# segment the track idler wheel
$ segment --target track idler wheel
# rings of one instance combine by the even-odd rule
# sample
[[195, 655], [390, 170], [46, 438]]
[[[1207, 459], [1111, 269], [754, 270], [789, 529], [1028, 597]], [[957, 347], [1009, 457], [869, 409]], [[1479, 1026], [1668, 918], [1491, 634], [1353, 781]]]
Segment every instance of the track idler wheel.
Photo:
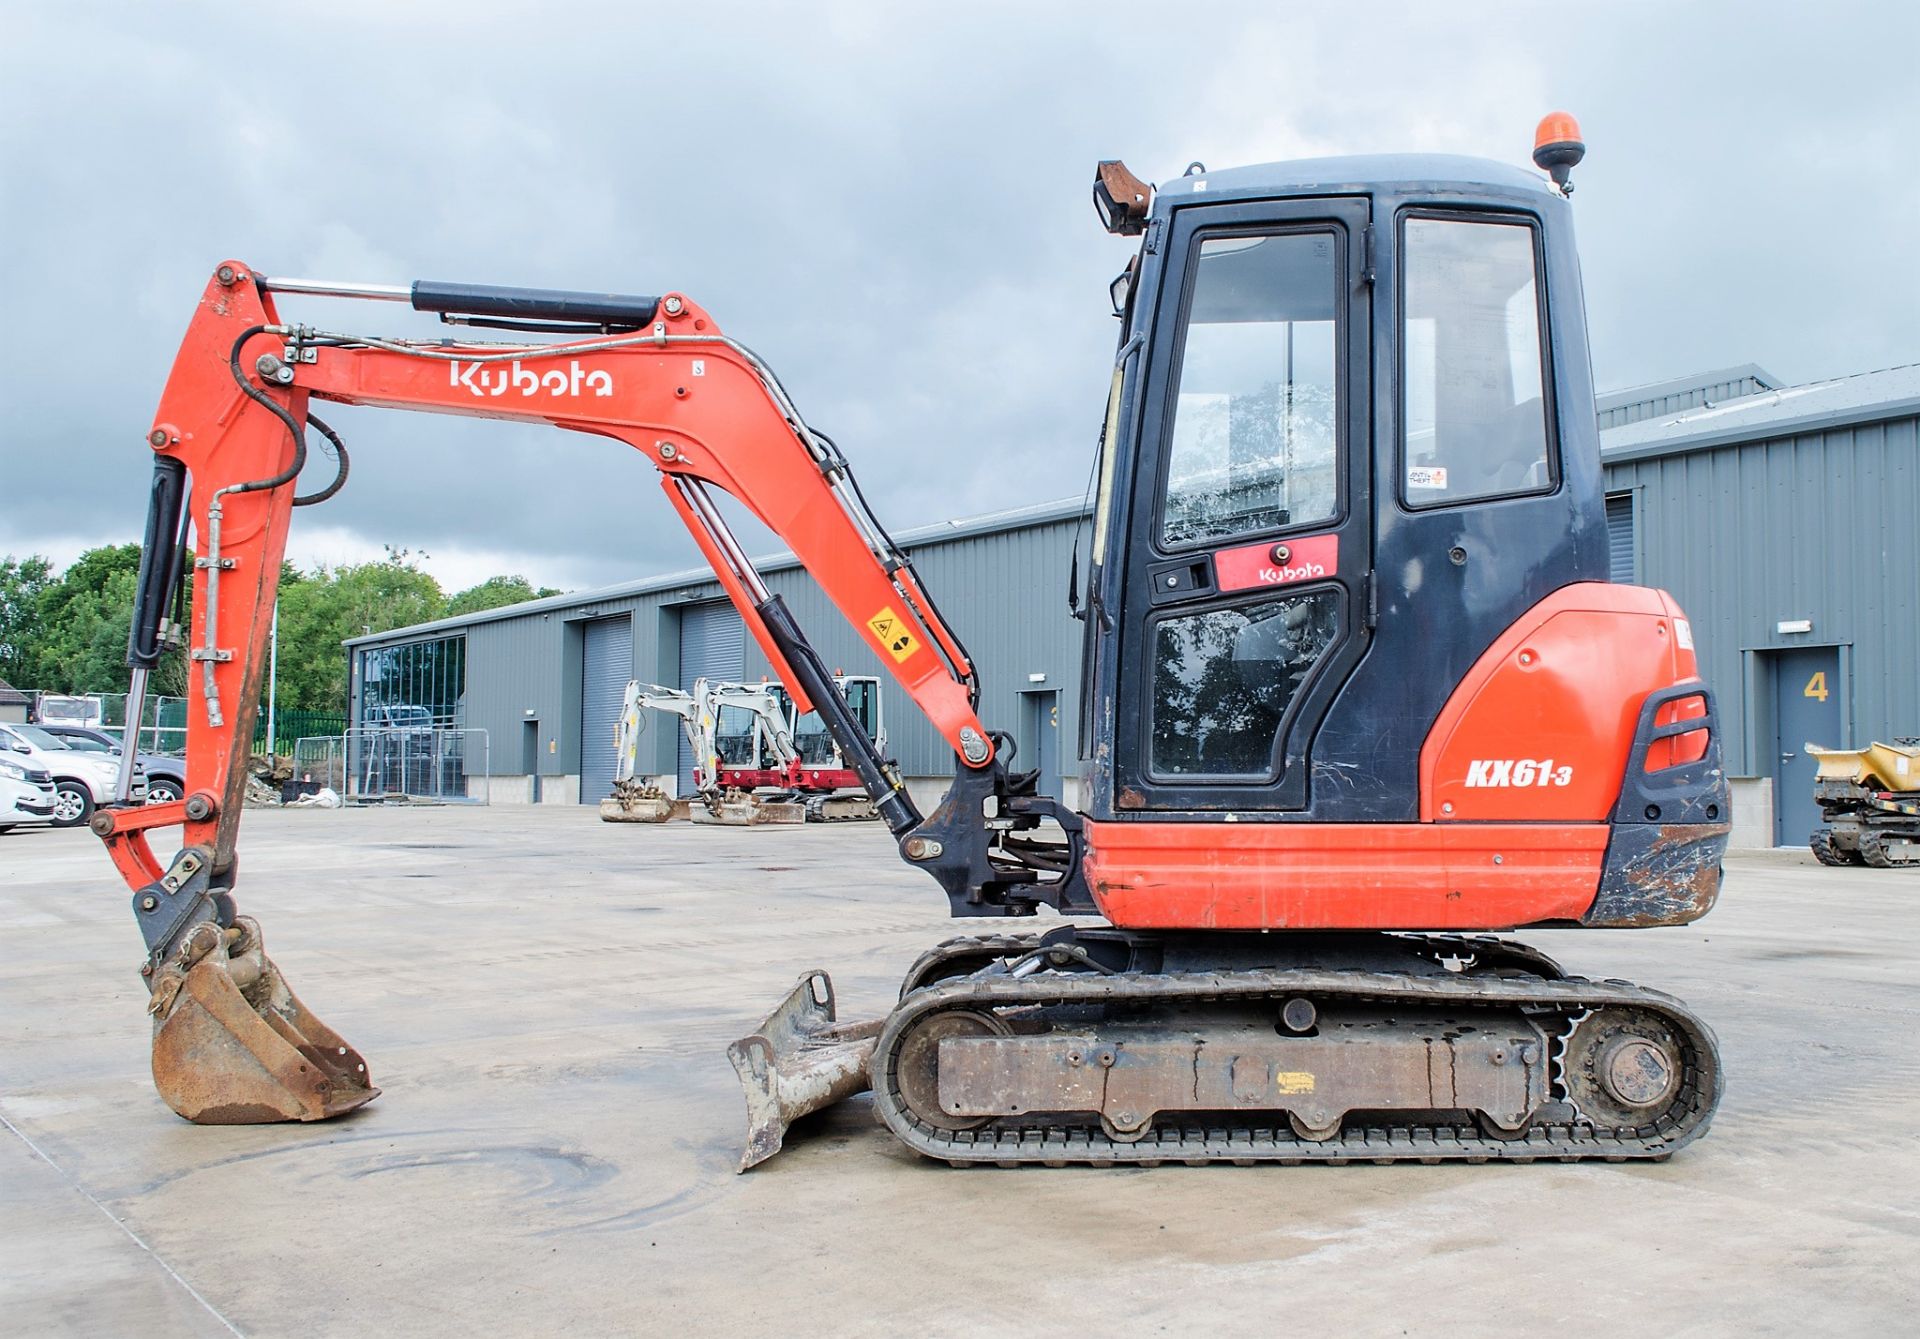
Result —
[[972, 1129], [986, 1124], [991, 1117], [963, 1117], [945, 1112], [939, 1097], [939, 1046], [948, 1038], [1006, 1036], [1011, 1031], [1003, 1021], [988, 1012], [959, 1008], [933, 1014], [916, 1024], [899, 1045], [894, 1083], [911, 1114], [923, 1124], [949, 1132]]
[[160, 1095], [181, 1117], [205, 1125], [327, 1120], [363, 1105], [378, 1095], [362, 1057], [300, 1002], [264, 950], [258, 926], [251, 918], [238, 916], [230, 929], [208, 920], [197, 927], [154, 978], [149, 1010], [153, 1016], [152, 1073]]
[[1612, 1008], [1594, 1011], [1575, 1028], [1566, 1043], [1565, 1078], [1568, 1094], [1581, 1114], [1599, 1125], [1630, 1129], [1652, 1123], [1671, 1106], [1680, 1086], [1683, 1067], [1680, 1039], [1664, 1021], [1652, 1013], [1634, 1009]]

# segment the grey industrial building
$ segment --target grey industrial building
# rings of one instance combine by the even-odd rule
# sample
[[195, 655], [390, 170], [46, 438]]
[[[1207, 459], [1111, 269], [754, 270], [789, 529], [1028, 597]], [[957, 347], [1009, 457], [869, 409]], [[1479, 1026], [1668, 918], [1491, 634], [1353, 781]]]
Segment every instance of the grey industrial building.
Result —
[[[1802, 843], [1816, 821], [1805, 741], [1833, 744], [1920, 733], [1920, 623], [1913, 615], [1920, 569], [1920, 365], [1791, 387], [1749, 365], [1609, 394], [1598, 400], [1614, 578], [1668, 589], [1689, 612], [1705, 675], [1718, 691], [1729, 771], [1736, 776], [1736, 842], [1751, 845]], [[697, 675], [755, 681], [769, 673], [764, 659], [708, 573], [687, 571], [350, 640], [353, 719], [378, 725], [402, 705], [486, 733], [489, 777], [468, 783], [494, 802], [594, 803], [607, 792], [613, 769], [613, 727], [628, 678], [685, 686]], [[983, 719], [1020, 740], [1023, 766], [1035, 765], [1072, 800], [1081, 628], [1066, 609], [1067, 572], [1077, 532], [1085, 549], [1084, 505], [1077, 499], [924, 528], [898, 536], [981, 669]], [[785, 598], [832, 668], [880, 675], [878, 660], [790, 558], [764, 563], [768, 587]], [[889, 748], [921, 797], [940, 791], [951, 754], [898, 690], [885, 696]], [[666, 784], [684, 786], [687, 763], [675, 730], [661, 726], [646, 737], [642, 763]]]

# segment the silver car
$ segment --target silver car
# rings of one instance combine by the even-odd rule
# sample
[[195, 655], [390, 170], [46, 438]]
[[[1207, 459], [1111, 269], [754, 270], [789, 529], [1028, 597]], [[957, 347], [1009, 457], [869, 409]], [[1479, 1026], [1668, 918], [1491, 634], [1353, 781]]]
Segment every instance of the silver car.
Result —
[[[50, 772], [55, 788], [54, 825], [60, 828], [85, 825], [97, 807], [111, 802], [118, 781], [119, 761], [116, 755], [80, 752], [38, 726], [0, 723], [0, 756]], [[147, 781], [144, 771], [136, 766], [131, 797], [133, 803], [140, 804], [146, 801]]]

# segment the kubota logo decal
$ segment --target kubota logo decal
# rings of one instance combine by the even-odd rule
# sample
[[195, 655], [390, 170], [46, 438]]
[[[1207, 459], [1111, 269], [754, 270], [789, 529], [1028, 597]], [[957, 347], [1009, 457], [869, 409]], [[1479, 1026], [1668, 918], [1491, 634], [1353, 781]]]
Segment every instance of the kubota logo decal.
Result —
[[571, 360], [566, 371], [555, 368], [542, 373], [524, 366], [516, 359], [503, 366], [489, 366], [482, 362], [462, 363], [457, 360], [450, 362], [450, 386], [467, 388], [475, 397], [502, 396], [512, 389], [525, 399], [542, 392], [550, 397], [579, 396], [584, 387], [598, 397], [613, 396], [613, 381], [610, 373], [601, 369], [586, 371], [577, 359]]
[[1571, 784], [1574, 769], [1569, 765], [1558, 765], [1551, 759], [1489, 759], [1470, 761], [1465, 786], [1472, 788], [1501, 787], [1564, 787]]
[[1326, 534], [1284, 540], [1277, 543], [1271, 541], [1220, 551], [1214, 555], [1215, 577], [1218, 590], [1227, 591], [1282, 586], [1329, 578], [1337, 573], [1338, 565], [1338, 534]]

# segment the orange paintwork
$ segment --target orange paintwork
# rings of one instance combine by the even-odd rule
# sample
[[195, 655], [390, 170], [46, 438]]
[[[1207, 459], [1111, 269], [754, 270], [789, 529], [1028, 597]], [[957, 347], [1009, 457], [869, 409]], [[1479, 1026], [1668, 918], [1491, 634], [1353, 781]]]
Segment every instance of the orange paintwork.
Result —
[[[969, 669], [947, 629], [928, 626], [920, 591], [905, 582], [911, 600], [896, 587], [744, 354], [721, 343], [655, 344], [641, 334], [612, 349], [597, 337], [557, 344], [431, 346], [466, 361], [423, 357], [376, 348], [321, 347], [310, 362], [295, 364], [293, 385], [265, 392], [302, 422], [310, 399], [543, 423], [626, 442], [663, 474], [695, 479], [730, 494], [783, 539], [959, 755], [961, 731], [988, 734], [936, 647], [947, 650], [963, 675]], [[234, 565], [221, 571], [217, 601], [208, 600], [208, 571], [195, 570], [191, 646], [202, 646], [208, 613], [217, 613], [216, 646], [233, 654], [213, 667], [225, 721], [211, 723], [198, 663], [189, 670], [187, 794], [211, 800], [209, 817], [184, 823], [184, 844], [208, 847], [216, 873], [231, 864], [265, 659], [266, 640], [297, 484], [225, 497], [221, 552]], [[236, 341], [247, 329], [281, 322], [271, 297], [260, 292], [247, 265], [228, 261], [232, 281], [210, 280], [180, 348], [154, 421], [154, 450], [185, 462], [191, 476], [192, 548], [206, 557], [209, 502], [222, 487], [276, 475], [292, 461], [294, 447], [284, 423], [240, 393], [227, 363]], [[136, 889], [159, 874], [139, 811], [107, 811], [114, 829], [104, 837], [117, 867]], [[669, 336], [719, 337], [718, 326], [699, 306], [679, 296], [660, 305], [656, 330]], [[789, 689], [799, 689], [739, 581], [722, 574], [723, 586]], [[285, 336], [261, 332], [247, 338], [238, 362], [252, 379], [257, 358], [285, 351]], [[727, 566], [672, 488], [668, 494], [719, 574]], [[884, 614], [891, 632], [885, 643], [868, 624]], [[326, 463], [317, 461], [303, 487], [315, 490]], [[472, 359], [519, 353], [520, 360], [476, 364]]]
[[1607, 824], [1499, 825], [1088, 822], [1087, 882], [1103, 916], [1125, 928], [1234, 929], [1502, 929], [1548, 920], [1576, 920], [1593, 899], [1610, 830]]
[[[1542, 822], [1605, 821], [1611, 815], [1624, 775], [1640, 707], [1648, 692], [1698, 678], [1695, 654], [1676, 630], [1685, 617], [1664, 591], [1605, 583], [1578, 583], [1555, 592], [1532, 608], [1484, 653], [1455, 689], [1427, 736], [1420, 759], [1420, 817], [1423, 822], [1514, 820]], [[1528, 762], [1533, 784], [1473, 784], [1476, 763]], [[1674, 760], [1671, 747], [1659, 740], [1648, 758], [1653, 768]], [[1553, 766], [1544, 784], [1538, 779], [1542, 762]], [[1557, 782], [1561, 768], [1569, 769], [1564, 785]], [[1684, 736], [1705, 748], [1704, 736]]]
[[[1641, 705], [1649, 692], [1698, 679], [1695, 658], [1679, 607], [1664, 591], [1583, 582], [1553, 593], [1524, 615], [1484, 653], [1452, 693], [1427, 736], [1420, 758], [1420, 823], [1375, 824], [1094, 822], [1086, 824], [1088, 883], [1103, 915], [1125, 928], [1492, 930], [1580, 918], [1594, 900]], [[1655, 743], [1647, 761], [1652, 768], [1701, 756], [1707, 737], [1697, 733]], [[1662, 712], [1676, 718], [1705, 712], [1697, 700]]]

